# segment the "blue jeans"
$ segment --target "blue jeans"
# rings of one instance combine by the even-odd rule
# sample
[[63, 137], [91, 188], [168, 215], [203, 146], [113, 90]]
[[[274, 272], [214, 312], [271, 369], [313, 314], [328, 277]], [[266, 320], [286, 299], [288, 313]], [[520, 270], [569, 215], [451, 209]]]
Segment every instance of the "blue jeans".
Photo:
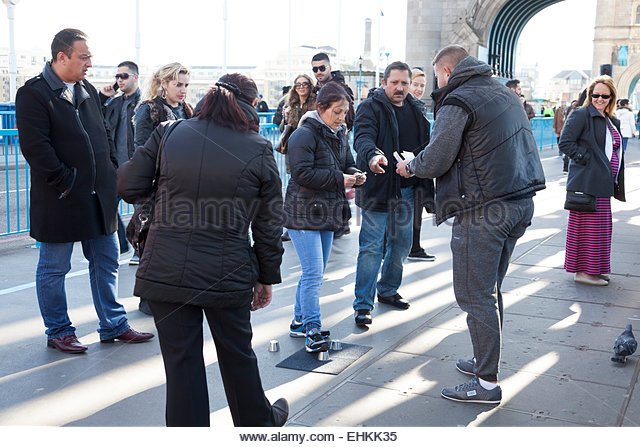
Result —
[[629, 139], [627, 136], [627, 138], [623, 137], [622, 139], [622, 143], [623, 153], [627, 152], [626, 151]]
[[[92, 295], [99, 322], [98, 332], [101, 340], [117, 337], [130, 329], [124, 307], [116, 301], [117, 295], [119, 246], [116, 233], [104, 235], [82, 242], [84, 256], [89, 262], [89, 272]], [[71, 259], [74, 243], [52, 243], [42, 242], [36, 274], [36, 291], [41, 314], [46, 328], [45, 332], [49, 339], [62, 337], [75, 334], [75, 329], [72, 325], [67, 310], [67, 301], [65, 287], [65, 277], [71, 268]]]
[[302, 273], [296, 291], [296, 299], [294, 309], [294, 320], [303, 323], [306, 331], [316, 328], [321, 329], [320, 307], [319, 298], [324, 273], [330, 254], [334, 235], [333, 231], [297, 230], [288, 229], [288, 231], [301, 263]]
[[[414, 192], [413, 187], [401, 189], [402, 199], [393, 211], [381, 212], [362, 210], [362, 223], [359, 238], [359, 249], [356, 272], [354, 310], [373, 310], [377, 282], [377, 290], [379, 295], [387, 297], [395, 295], [402, 282], [403, 264], [412, 246], [413, 225]], [[385, 233], [387, 243], [383, 258], [383, 247], [385, 239]], [[382, 262], [381, 278], [377, 280]]]

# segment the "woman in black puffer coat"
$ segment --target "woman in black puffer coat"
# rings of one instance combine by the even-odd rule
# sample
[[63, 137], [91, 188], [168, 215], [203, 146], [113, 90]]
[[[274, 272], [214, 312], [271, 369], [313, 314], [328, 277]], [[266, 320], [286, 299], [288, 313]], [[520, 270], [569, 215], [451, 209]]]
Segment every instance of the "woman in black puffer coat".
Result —
[[290, 335], [294, 337], [306, 337], [306, 351], [315, 352], [326, 350], [328, 343], [327, 334], [321, 331], [319, 296], [323, 276], [328, 260], [333, 240], [334, 232], [342, 228], [351, 215], [345, 193], [345, 187], [360, 186], [366, 181], [366, 176], [356, 168], [347, 140], [345, 118], [349, 110], [349, 98], [343, 88], [335, 83], [329, 83], [319, 91], [316, 104], [317, 110], [308, 112], [303, 117], [288, 142], [288, 150], [291, 169], [291, 179], [288, 185], [285, 200], [285, 224], [301, 263], [302, 274], [297, 287], [293, 321], [290, 326]]
[[[168, 137], [161, 153], [155, 212], [136, 279], [134, 293], [148, 300], [155, 320], [166, 373], [167, 387], [166, 421], [168, 426], [208, 426], [210, 417], [203, 348], [202, 319], [205, 314], [216, 345], [218, 362], [228, 402], [235, 426], [283, 426], [288, 413], [287, 403], [283, 398], [271, 405], [265, 396], [251, 343], [252, 333], [249, 312], [267, 306], [272, 298], [272, 284], [281, 283], [280, 267], [283, 251], [280, 236], [282, 232], [282, 207], [281, 184], [270, 143], [258, 134], [259, 125], [255, 108], [257, 89], [253, 80], [239, 74], [224, 75], [206, 96], [198, 117], [178, 122]], [[118, 172], [118, 192], [127, 202], [136, 203], [151, 193], [159, 144], [169, 123], [163, 123], [154, 131], [149, 139]]]

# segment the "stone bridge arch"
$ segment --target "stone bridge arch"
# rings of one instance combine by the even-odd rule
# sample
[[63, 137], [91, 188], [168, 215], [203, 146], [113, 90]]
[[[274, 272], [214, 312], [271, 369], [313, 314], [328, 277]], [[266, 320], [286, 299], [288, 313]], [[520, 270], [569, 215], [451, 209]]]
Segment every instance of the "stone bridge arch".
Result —
[[[514, 77], [516, 47], [519, 38], [528, 21], [545, 8], [564, 0], [407, 0], [407, 11], [406, 59], [409, 65], [423, 67], [428, 74], [426, 96], [430, 93], [434, 80], [430, 68], [432, 59], [440, 48], [453, 43], [459, 44], [467, 48], [471, 54], [489, 63], [497, 75], [507, 78]], [[612, 50], [629, 41], [629, 63], [640, 59], [640, 23], [635, 22], [636, 14], [631, 11], [636, 4], [629, 0], [597, 0], [597, 20], [594, 41], [593, 74], [598, 75], [599, 65], [610, 63]], [[626, 91], [638, 79], [631, 75], [632, 81], [621, 77], [622, 73], [638, 73], [628, 67], [614, 67], [614, 77]]]
[[617, 83], [618, 98], [631, 98], [633, 94], [637, 84], [640, 79], [640, 61], [637, 62], [627, 67], [621, 74]]

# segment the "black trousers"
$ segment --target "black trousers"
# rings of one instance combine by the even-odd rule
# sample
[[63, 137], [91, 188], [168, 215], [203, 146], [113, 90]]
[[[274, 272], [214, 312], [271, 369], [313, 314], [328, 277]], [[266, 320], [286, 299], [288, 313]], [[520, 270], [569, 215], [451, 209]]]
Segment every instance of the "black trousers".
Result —
[[205, 315], [215, 343], [220, 371], [227, 400], [235, 426], [274, 426], [271, 406], [263, 390], [256, 357], [251, 345], [252, 335], [249, 306], [241, 308], [225, 309], [203, 308], [195, 306], [149, 301], [156, 325], [166, 376], [166, 425], [182, 427], [210, 426], [210, 414], [207, 383], [203, 351], [203, 314]]

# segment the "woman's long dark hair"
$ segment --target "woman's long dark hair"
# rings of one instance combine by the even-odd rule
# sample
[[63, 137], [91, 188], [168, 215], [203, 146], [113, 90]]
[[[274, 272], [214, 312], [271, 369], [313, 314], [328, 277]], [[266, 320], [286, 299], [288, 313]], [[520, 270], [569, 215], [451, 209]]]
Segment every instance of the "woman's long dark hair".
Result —
[[204, 120], [209, 120], [221, 126], [241, 132], [254, 131], [259, 132], [259, 123], [250, 117], [241, 106], [239, 102], [244, 102], [249, 108], [254, 109], [252, 103], [258, 95], [258, 90], [255, 82], [251, 79], [239, 73], [230, 73], [222, 76], [210, 92], [206, 95], [201, 109], [197, 118]]

